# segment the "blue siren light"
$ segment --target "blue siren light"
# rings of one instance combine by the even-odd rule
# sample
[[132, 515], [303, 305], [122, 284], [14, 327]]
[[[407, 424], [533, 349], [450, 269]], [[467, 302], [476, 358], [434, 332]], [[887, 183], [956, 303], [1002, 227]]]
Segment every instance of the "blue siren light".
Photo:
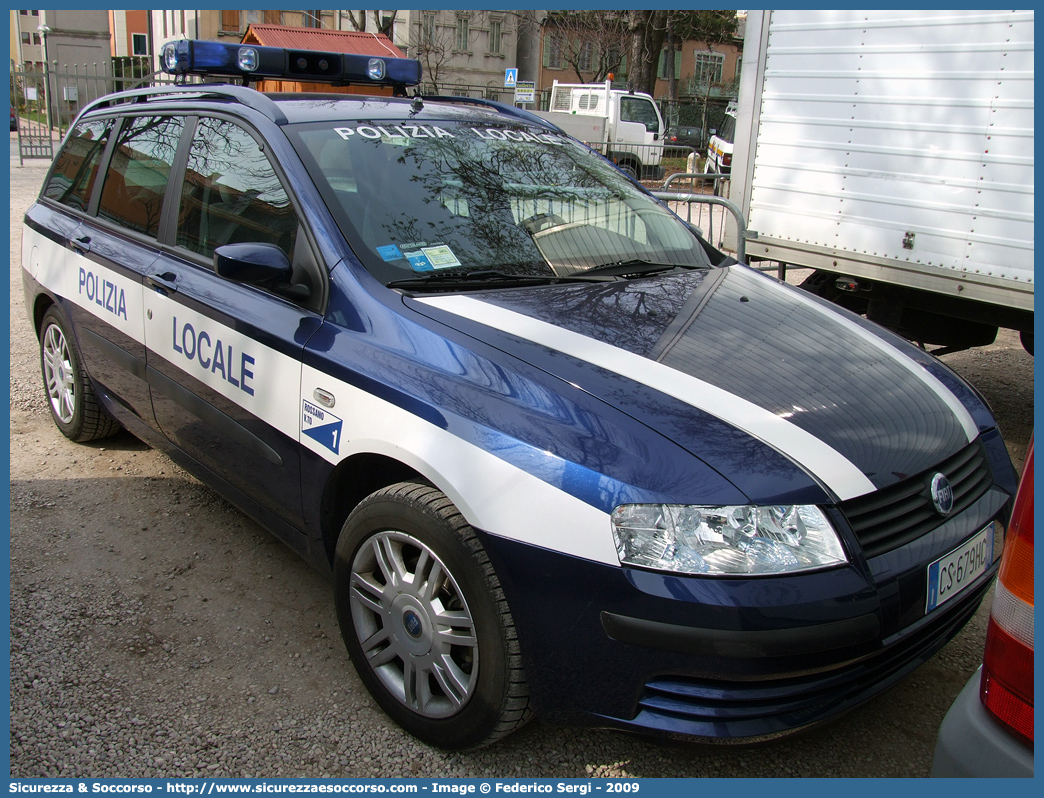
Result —
[[247, 79], [281, 78], [338, 84], [415, 85], [420, 84], [422, 71], [420, 62], [414, 59], [373, 57], [366, 55], [322, 52], [194, 40], [179, 40], [163, 45], [161, 62], [165, 71], [177, 75], [194, 74], [198, 75], [240, 77]]

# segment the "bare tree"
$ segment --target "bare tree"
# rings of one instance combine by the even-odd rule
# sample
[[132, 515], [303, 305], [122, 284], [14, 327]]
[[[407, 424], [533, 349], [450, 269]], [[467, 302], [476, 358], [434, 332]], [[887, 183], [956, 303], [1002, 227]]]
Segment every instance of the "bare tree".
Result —
[[[421, 60], [425, 84], [433, 87], [438, 93], [440, 83], [444, 80], [447, 67], [454, 55], [463, 51], [470, 51], [481, 34], [482, 29], [486, 24], [488, 15], [481, 11], [470, 11], [467, 15], [454, 16], [454, 24], [440, 24], [439, 11], [421, 12], [415, 24], [411, 24], [408, 34], [409, 57]], [[466, 20], [461, 28], [461, 19]]]
[[386, 35], [391, 38], [398, 11], [394, 10], [390, 12], [390, 16], [385, 15], [379, 10], [370, 10], [372, 28], [367, 27], [367, 11], [363, 10], [356, 11], [349, 10], [339, 13], [346, 13], [351, 24], [355, 30], [363, 32], [368, 31]]
[[608, 75], [618, 70], [628, 49], [629, 37], [626, 11], [559, 10], [549, 12], [545, 25], [559, 39], [558, 46], [562, 61], [571, 66], [579, 82], [601, 82], [607, 79]]

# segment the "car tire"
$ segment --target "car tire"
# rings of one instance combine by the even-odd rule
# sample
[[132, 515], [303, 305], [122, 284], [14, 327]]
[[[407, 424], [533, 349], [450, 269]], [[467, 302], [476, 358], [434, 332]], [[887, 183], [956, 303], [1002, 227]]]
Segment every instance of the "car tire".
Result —
[[382, 709], [406, 731], [430, 745], [451, 750], [474, 749], [492, 743], [525, 724], [532, 713], [514, 623], [498, 579], [477, 536], [445, 494], [428, 484], [404, 482], [379, 490], [362, 501], [345, 521], [336, 546], [334, 567], [336, 608], [342, 637], [361, 680]]
[[121, 428], [98, 401], [77, 347], [69, 332], [69, 326], [56, 306], [51, 306], [44, 315], [40, 327], [40, 361], [44, 387], [52, 417], [59, 430], [70, 440], [84, 442], [105, 438], [117, 433]]

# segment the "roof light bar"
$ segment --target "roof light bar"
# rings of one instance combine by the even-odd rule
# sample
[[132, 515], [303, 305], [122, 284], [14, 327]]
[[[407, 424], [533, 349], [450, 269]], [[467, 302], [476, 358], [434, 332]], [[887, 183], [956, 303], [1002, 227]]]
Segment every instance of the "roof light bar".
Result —
[[324, 52], [194, 40], [180, 40], [164, 44], [161, 61], [165, 71], [175, 75], [194, 75], [240, 77], [247, 79], [279, 78], [336, 84], [415, 85], [420, 84], [422, 71], [420, 62], [413, 59], [372, 57], [367, 55]]

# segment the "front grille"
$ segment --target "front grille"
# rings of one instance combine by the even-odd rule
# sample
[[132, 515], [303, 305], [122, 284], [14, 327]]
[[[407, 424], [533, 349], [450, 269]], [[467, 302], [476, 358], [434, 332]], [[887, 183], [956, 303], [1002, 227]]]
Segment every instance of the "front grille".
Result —
[[849, 522], [867, 558], [871, 558], [896, 549], [926, 534], [947, 520], [936, 512], [931, 497], [930, 488], [933, 475], [941, 472], [947, 477], [953, 490], [954, 502], [950, 517], [961, 512], [986, 493], [993, 481], [985, 450], [980, 441], [977, 440], [935, 467], [887, 488], [841, 503], [841, 510]]

